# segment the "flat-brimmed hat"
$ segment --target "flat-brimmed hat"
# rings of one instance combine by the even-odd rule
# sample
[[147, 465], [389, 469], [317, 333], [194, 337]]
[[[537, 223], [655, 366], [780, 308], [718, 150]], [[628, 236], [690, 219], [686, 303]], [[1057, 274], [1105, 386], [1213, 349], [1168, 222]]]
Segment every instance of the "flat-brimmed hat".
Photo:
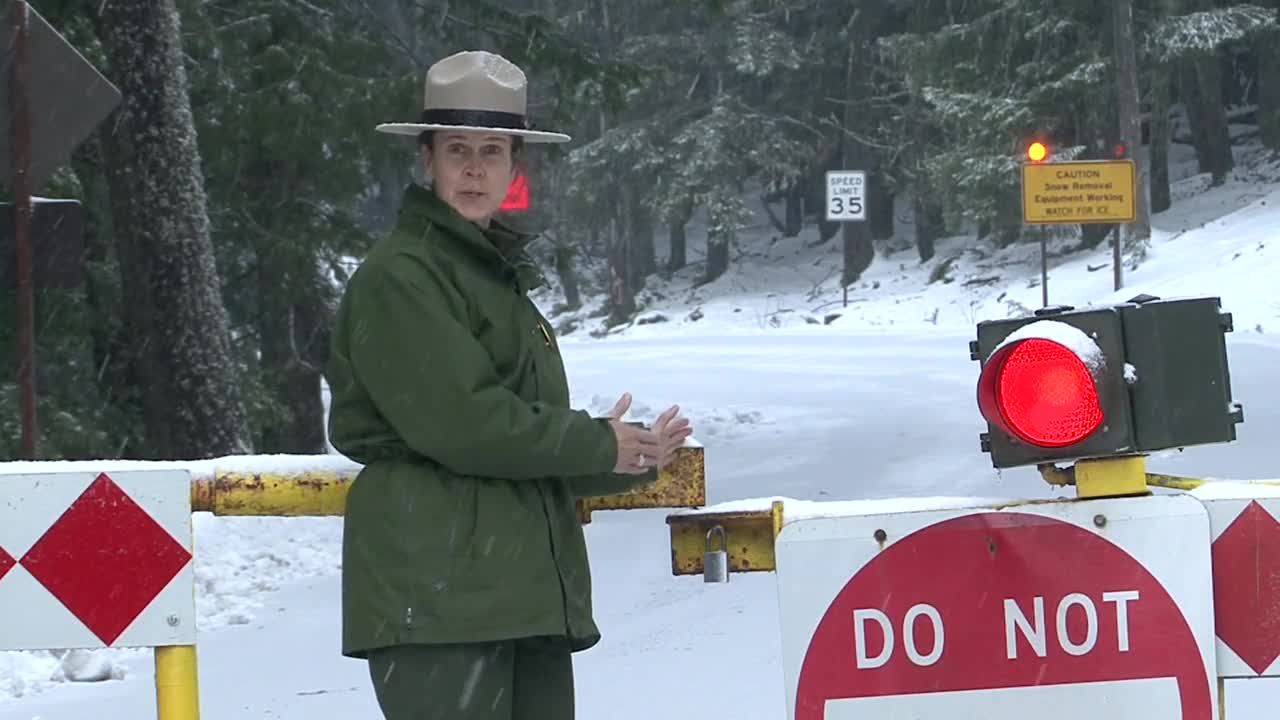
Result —
[[483, 51], [464, 51], [442, 59], [430, 67], [426, 75], [423, 110], [418, 122], [382, 123], [375, 128], [380, 132], [403, 135], [416, 135], [428, 130], [449, 130], [491, 132], [523, 137], [529, 143], [562, 143], [571, 139], [563, 133], [533, 129], [527, 117], [527, 81], [524, 72], [517, 66], [499, 55]]

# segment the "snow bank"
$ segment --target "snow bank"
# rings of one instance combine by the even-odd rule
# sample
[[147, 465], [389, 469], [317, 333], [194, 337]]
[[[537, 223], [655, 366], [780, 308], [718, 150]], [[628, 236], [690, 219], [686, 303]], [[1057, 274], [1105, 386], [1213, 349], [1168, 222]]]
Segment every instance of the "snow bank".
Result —
[[228, 625], [248, 624], [255, 620], [254, 610], [261, 606], [265, 595], [288, 583], [305, 578], [339, 573], [341, 568], [340, 550], [342, 521], [341, 517], [299, 518], [252, 517], [225, 518], [197, 512], [193, 517], [196, 552], [195, 574], [199, 630], [205, 631]]
[[15, 699], [37, 694], [58, 683], [73, 682], [99, 682], [109, 680], [124, 680], [127, 676], [124, 661], [132, 655], [148, 651], [132, 649], [118, 650], [92, 650], [74, 649], [66, 651], [0, 652], [0, 700]]

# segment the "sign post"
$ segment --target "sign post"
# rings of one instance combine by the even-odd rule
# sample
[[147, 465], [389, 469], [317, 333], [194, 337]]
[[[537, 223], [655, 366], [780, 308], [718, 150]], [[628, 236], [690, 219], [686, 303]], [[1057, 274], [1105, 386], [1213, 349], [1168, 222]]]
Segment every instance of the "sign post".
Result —
[[[1036, 143], [1037, 152], [1028, 151], [1029, 162], [1023, 164], [1021, 177], [1023, 222], [1035, 225], [1116, 224], [1113, 249], [1114, 290], [1122, 288], [1122, 264], [1119, 225], [1136, 221], [1137, 193], [1136, 165], [1131, 159], [1042, 162], [1046, 152], [1042, 145]], [[1043, 238], [1041, 242], [1042, 284], [1043, 305], [1048, 306], [1046, 247]]]
[[[861, 170], [842, 170], [826, 172], [826, 221], [831, 222], [858, 222], [865, 221], [867, 217], [867, 189], [866, 172]], [[846, 308], [848, 304], [848, 287], [842, 282], [843, 304]]]
[[11, 117], [12, 151], [12, 189], [14, 197], [18, 347], [18, 374], [22, 454], [28, 459], [34, 459], [38, 453], [35, 379], [34, 334], [34, 290], [32, 282], [32, 252], [31, 229], [32, 203], [30, 110], [26, 87], [26, 77], [28, 73], [28, 29], [29, 9], [25, 0], [13, 0], [10, 16], [10, 35], [13, 39], [10, 54], [9, 102]]
[[775, 543], [789, 720], [850, 720], [869, 717], [926, 719], [958, 717], [1006, 720], [1029, 717], [1049, 720], [1145, 718], [1151, 720], [1215, 720], [1218, 716], [1208, 513], [1200, 502], [1187, 496], [1151, 496], [1008, 506], [818, 517], [786, 522]]
[[[20, 389], [22, 452], [27, 459], [35, 459], [39, 453], [35, 379], [36, 371], [35, 350], [32, 215], [32, 196], [59, 166], [65, 165], [73, 151], [121, 100], [120, 93], [24, 0], [13, 0], [10, 9], [10, 30], [0, 78], [8, 90], [3, 94], [9, 110], [0, 117], [8, 125], [0, 135], [0, 162], [10, 175], [14, 197], [18, 347], [18, 378]], [[33, 111], [41, 120], [32, 124]]]

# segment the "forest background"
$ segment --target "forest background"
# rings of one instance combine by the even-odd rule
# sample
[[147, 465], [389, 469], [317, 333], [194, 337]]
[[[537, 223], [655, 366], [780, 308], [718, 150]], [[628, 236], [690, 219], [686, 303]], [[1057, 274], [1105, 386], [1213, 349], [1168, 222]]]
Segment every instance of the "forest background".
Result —
[[[1004, 247], [1040, 239], [1021, 219], [1017, 170], [1029, 141], [1044, 140], [1059, 159], [1102, 158], [1148, 146], [1139, 221], [1127, 228], [1124, 247], [1132, 262], [1141, 262], [1151, 214], [1170, 207], [1168, 156], [1173, 117], [1186, 117], [1201, 172], [1220, 184], [1233, 170], [1231, 127], [1252, 126], [1269, 152], [1280, 152], [1280, 0], [1237, 3], [1212, 0], [496, 0], [108, 0], [104, 3], [40, 0], [31, 5], [123, 92], [123, 102], [37, 195], [77, 199], [84, 208], [83, 282], [72, 288], [40, 287], [36, 300], [40, 458], [194, 458], [243, 453], [324, 453], [322, 378], [331, 320], [347, 273], [393, 222], [404, 185], [420, 178], [413, 145], [373, 133], [375, 123], [416, 117], [426, 67], [453, 51], [482, 48], [500, 52], [529, 71], [532, 120], [575, 137], [568, 146], [539, 148], [529, 169], [534, 209], [511, 220], [542, 233], [534, 247], [560, 292], [552, 312], [572, 310], [597, 297], [606, 326], [634, 321], [648, 280], [696, 268], [694, 285], [714, 284], [735, 261], [736, 235], [762, 206], [782, 238], [816, 226], [819, 243], [841, 243], [841, 284], [855, 284], [887, 243], [909, 241], [927, 263], [939, 238], [969, 233], [973, 243]], [[866, 169], [872, 182], [868, 223], [825, 223], [823, 175], [844, 168]], [[0, 456], [21, 457], [17, 375], [0, 374]], [[1068, 227], [1083, 251], [1104, 242], [1108, 226]], [[17, 358], [14, 323], [0, 323], [0, 357]], [[895, 239], [894, 206], [910, 208], [912, 237]], [[0, 295], [0, 314], [15, 317], [13, 282]]]

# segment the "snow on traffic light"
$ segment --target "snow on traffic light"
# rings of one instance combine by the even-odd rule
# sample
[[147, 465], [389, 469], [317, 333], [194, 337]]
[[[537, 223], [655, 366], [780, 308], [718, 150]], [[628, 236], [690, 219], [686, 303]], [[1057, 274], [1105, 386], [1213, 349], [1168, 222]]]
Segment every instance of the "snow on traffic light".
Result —
[[1143, 295], [1121, 304], [1077, 309], [1065, 306], [1046, 307], [1029, 316], [978, 323], [977, 340], [971, 343], [971, 358], [982, 362], [977, 391], [978, 408], [989, 429], [981, 435], [983, 450], [990, 453], [994, 467], [1000, 468], [1147, 453], [1163, 449], [1235, 440], [1235, 425], [1244, 419], [1238, 404], [1232, 404], [1224, 333], [1231, 331], [1231, 315], [1223, 312], [1217, 297], [1163, 300]]

